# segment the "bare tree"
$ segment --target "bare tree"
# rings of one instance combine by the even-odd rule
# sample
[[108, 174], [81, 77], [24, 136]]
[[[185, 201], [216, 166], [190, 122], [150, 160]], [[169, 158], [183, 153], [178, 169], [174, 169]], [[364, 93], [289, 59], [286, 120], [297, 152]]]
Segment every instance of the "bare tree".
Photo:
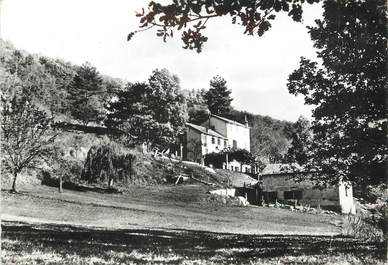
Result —
[[50, 129], [52, 120], [46, 113], [35, 106], [25, 97], [20, 98], [14, 97], [11, 101], [2, 100], [3, 107], [3, 112], [1, 118], [1, 127], [2, 165], [13, 174], [12, 192], [16, 192], [16, 181], [19, 173], [28, 168], [37, 168], [50, 157], [53, 143], [57, 134], [52, 133]]

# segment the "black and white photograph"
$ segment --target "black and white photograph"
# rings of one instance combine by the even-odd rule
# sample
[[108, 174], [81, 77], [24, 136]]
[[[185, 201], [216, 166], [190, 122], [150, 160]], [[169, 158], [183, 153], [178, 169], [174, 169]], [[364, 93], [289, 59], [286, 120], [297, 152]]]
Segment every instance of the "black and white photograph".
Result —
[[1, 265], [116, 265], [123, 264], [220, 265], [388, 265], [388, 163], [387, 110], [388, 2], [383, 0], [37, 0], [0, 0], [0, 81]]

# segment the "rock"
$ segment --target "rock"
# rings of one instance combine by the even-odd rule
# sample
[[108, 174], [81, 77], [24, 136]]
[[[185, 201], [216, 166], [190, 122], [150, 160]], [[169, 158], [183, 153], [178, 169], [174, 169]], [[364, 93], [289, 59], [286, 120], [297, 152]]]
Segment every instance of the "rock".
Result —
[[249, 203], [246, 198], [241, 196], [237, 196], [237, 198], [239, 202], [240, 206], [248, 206], [249, 204]]
[[211, 168], [207, 167], [205, 167], [205, 170], [211, 173], [216, 174], [215, 170]]

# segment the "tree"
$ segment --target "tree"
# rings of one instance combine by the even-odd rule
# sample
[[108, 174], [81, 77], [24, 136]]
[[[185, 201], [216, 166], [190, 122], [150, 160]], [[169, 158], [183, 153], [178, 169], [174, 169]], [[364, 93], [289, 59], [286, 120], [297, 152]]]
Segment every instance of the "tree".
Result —
[[82, 178], [91, 183], [106, 181], [108, 184], [108, 189], [112, 188], [113, 182], [116, 181], [120, 181], [128, 183], [128, 177], [131, 179], [133, 172], [133, 162], [136, 157], [132, 154], [124, 147], [112, 141], [108, 141], [101, 144], [92, 146], [88, 152], [82, 173]]
[[9, 101], [3, 101], [3, 110], [1, 118], [2, 154], [2, 162], [5, 168], [12, 172], [13, 178], [12, 191], [16, 192], [16, 181], [18, 176], [24, 169], [35, 168], [42, 164], [51, 155], [52, 145], [55, 139], [56, 135], [50, 131], [52, 120], [46, 113], [35, 106], [25, 97], [20, 98], [16, 97]]
[[[164, 42], [169, 37], [173, 37], [175, 29], [178, 31], [184, 29], [182, 33], [182, 39], [185, 49], [194, 49], [198, 52], [202, 51], [203, 44], [209, 39], [202, 34], [209, 20], [217, 17], [230, 16], [232, 24], [239, 24], [244, 27], [244, 34], [252, 35], [256, 34], [262, 36], [271, 26], [271, 21], [276, 18], [276, 13], [282, 12], [286, 13], [295, 21], [301, 22], [302, 18], [302, 5], [306, 0], [266, 0], [259, 1], [255, 0], [241, 1], [236, 0], [220, 1], [201, 0], [197, 1], [184, 1], [174, 0], [172, 4], [165, 5], [152, 1], [149, 4], [147, 13], [143, 8], [141, 12], [136, 15], [140, 18], [140, 29], [136, 31], [129, 33], [127, 39], [131, 40], [136, 33], [154, 28], [157, 28], [157, 36], [163, 38]], [[308, 3], [320, 2], [318, 0], [307, 0]]]
[[277, 163], [281, 162], [282, 158], [286, 153], [289, 147], [289, 140], [285, 132], [285, 128], [287, 125], [287, 123], [282, 121], [278, 121], [267, 116], [263, 117], [258, 115], [256, 115], [253, 120], [252, 124], [251, 133], [251, 149], [253, 154], [263, 163]]
[[199, 125], [206, 121], [209, 117], [209, 112], [210, 112], [207, 107], [201, 106], [197, 106], [189, 108], [188, 113], [188, 122]]
[[289, 163], [297, 163], [303, 165], [307, 163], [309, 158], [309, 153], [308, 155], [310, 144], [311, 146], [312, 134], [310, 128], [311, 124], [305, 117], [301, 116], [296, 122], [290, 126], [289, 131], [290, 136], [291, 140], [291, 145], [287, 152], [285, 156], [285, 161]]
[[69, 91], [70, 111], [72, 116], [76, 119], [80, 120], [85, 125], [92, 121], [98, 121], [102, 112], [103, 108], [102, 102], [101, 98], [103, 98], [106, 92], [102, 84], [103, 80], [98, 72], [95, 67], [93, 67], [88, 63], [84, 63], [77, 71], [77, 72], [69, 86]]
[[206, 92], [205, 96], [206, 102], [211, 113], [218, 115], [223, 116], [227, 115], [231, 109], [231, 101], [234, 100], [230, 97], [231, 91], [227, 89], [226, 80], [219, 76], [215, 76], [210, 82], [210, 89]]
[[256, 159], [254, 155], [247, 150], [238, 148], [232, 149], [227, 148], [219, 152], [213, 152], [205, 155], [205, 164], [211, 164], [217, 168], [221, 168], [224, 162], [225, 164], [226, 162], [226, 157], [228, 157], [228, 161], [232, 161], [235, 160], [241, 164], [241, 171], [243, 165], [252, 165], [256, 163]]
[[178, 134], [183, 130], [187, 115], [184, 98], [179, 89], [178, 79], [170, 74], [167, 70], [154, 70], [149, 80], [149, 84], [144, 83], [128, 84], [124, 90], [117, 92], [117, 100], [109, 104], [108, 109], [109, 112], [106, 123], [108, 127], [118, 129], [132, 136], [131, 142], [146, 143], [149, 147], [166, 148], [171, 144], [176, 142]]
[[187, 147], [188, 153], [191, 153], [192, 160], [196, 162], [201, 163], [202, 157], [203, 156], [202, 151], [202, 143], [200, 140], [192, 139], [189, 142], [188, 140]]
[[252, 153], [245, 149], [234, 149], [229, 152], [229, 156], [228, 157], [230, 161], [234, 160], [238, 161], [241, 165], [241, 167], [240, 171], [242, 171], [242, 166], [245, 165], [252, 165], [254, 164], [256, 159]]
[[[361, 197], [367, 197], [367, 186], [378, 186], [386, 181], [387, 144], [387, 118], [386, 114], [387, 68], [387, 10], [386, 1], [379, 0], [369, 1], [325, 1], [323, 19], [316, 21], [316, 26], [308, 28], [315, 47], [318, 49], [318, 57], [322, 60], [322, 64], [302, 58], [300, 63], [300, 67], [290, 75], [288, 87], [291, 94], [304, 95], [306, 104], [314, 106], [312, 128], [314, 134], [307, 166], [325, 173], [316, 180], [325, 183], [336, 183], [341, 180], [350, 181], [361, 193]], [[381, 214], [385, 218], [382, 226], [386, 244], [386, 259], [388, 259], [388, 215], [387, 200]]]
[[169, 124], [174, 131], [181, 131], [187, 118], [187, 110], [184, 97], [180, 90], [179, 79], [176, 75], [171, 74], [167, 69], [160, 69], [162, 70], [155, 69], [152, 73], [148, 81], [150, 87], [152, 91], [147, 96], [147, 103], [156, 121], [159, 123]]
[[308, 157], [308, 166], [325, 173], [319, 177], [318, 181], [325, 183], [336, 183], [341, 180], [349, 181], [362, 189], [368, 185], [376, 185], [385, 181], [385, 164], [387, 160], [387, 136], [386, 101], [387, 45], [386, 31], [387, 13], [385, 1], [379, 0], [371, 1], [325, 1], [323, 19], [316, 21], [316, 27], [309, 27], [309, 31], [322, 64], [301, 58], [300, 67], [290, 75], [288, 86], [290, 93], [304, 96], [306, 104], [314, 106], [312, 128], [314, 135], [310, 149], [311, 153]]

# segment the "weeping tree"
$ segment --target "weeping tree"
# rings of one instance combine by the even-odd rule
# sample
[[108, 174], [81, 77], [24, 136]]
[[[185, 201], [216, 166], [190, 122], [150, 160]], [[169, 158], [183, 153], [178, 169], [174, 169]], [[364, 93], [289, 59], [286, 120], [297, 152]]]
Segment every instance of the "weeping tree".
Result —
[[108, 182], [108, 186], [110, 189], [114, 181], [119, 181], [123, 182], [128, 183], [128, 177], [131, 178], [133, 173], [133, 169], [132, 164], [135, 158], [136, 157], [127, 150], [121, 146], [113, 142], [105, 143], [100, 145], [92, 146], [88, 152], [87, 156], [82, 173], [82, 179], [86, 180], [90, 183], [104, 182]]

